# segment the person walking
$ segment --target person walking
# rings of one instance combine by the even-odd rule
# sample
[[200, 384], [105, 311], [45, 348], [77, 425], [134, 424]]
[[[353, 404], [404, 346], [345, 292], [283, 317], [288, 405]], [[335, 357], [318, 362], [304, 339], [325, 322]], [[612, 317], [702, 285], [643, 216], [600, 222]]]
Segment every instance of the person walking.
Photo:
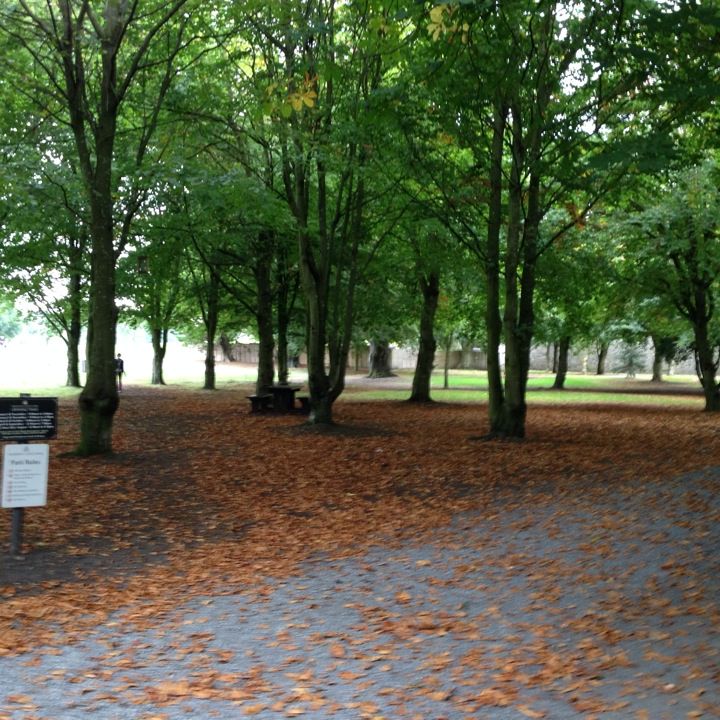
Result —
[[120, 353], [118, 353], [115, 359], [115, 366], [116, 382], [118, 391], [122, 391], [122, 377], [124, 373], [124, 362]]

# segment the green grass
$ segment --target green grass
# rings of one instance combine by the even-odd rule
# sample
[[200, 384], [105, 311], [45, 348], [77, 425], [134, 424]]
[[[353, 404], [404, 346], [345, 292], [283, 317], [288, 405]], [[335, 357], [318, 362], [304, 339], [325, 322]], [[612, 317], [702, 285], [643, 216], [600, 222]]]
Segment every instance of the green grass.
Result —
[[[688, 389], [697, 392], [699, 386], [695, 378], [688, 376], [672, 376], [661, 387], [648, 383], [649, 375], [630, 380], [622, 376], [604, 376], [569, 374], [566, 381], [566, 389], [561, 391], [550, 390], [554, 377], [551, 373], [533, 372], [529, 378], [527, 399], [529, 404], [606, 404], [702, 407], [702, 396], [657, 392], [658, 388], [682, 390], [678, 385], [686, 385]], [[487, 403], [487, 379], [485, 371], [455, 370], [450, 373], [448, 389], [443, 389], [443, 375], [441, 371], [435, 373], [432, 380], [432, 398], [440, 402]], [[404, 400], [409, 397], [413, 371], [399, 371], [392, 387], [383, 387], [380, 380], [375, 387], [372, 380], [363, 384], [349, 383], [346, 391], [340, 399], [345, 402], [361, 401]], [[255, 381], [256, 373], [254, 367], [221, 363], [216, 366], [216, 383], [219, 390], [244, 390]], [[0, 397], [15, 397], [21, 392], [28, 392], [33, 395], [66, 398], [78, 397], [79, 389], [45, 384], [34, 386], [27, 380], [17, 385], [0, 387]], [[200, 391], [203, 383], [202, 367], [197, 366], [166, 374], [167, 388]], [[130, 374], [125, 379], [126, 386], [139, 386], [163, 391], [162, 386], [151, 386], [146, 376]], [[304, 369], [291, 372], [290, 382], [306, 386], [307, 378]], [[405, 387], [396, 387], [398, 382]]]
[[[541, 404], [566, 405], [575, 404], [609, 404], [702, 407], [704, 401], [700, 396], [694, 397], [681, 395], [677, 396], [660, 394], [568, 391], [532, 390], [527, 394], [528, 405]], [[431, 391], [432, 400], [440, 402], [471, 403], [486, 403], [489, 397], [486, 390], [446, 390], [441, 389]], [[397, 401], [406, 400], [409, 396], [409, 390], [388, 389], [386, 390], [365, 390], [355, 391], [343, 397], [346, 401]]]
[[[632, 381], [621, 375], [605, 375], [601, 376], [591, 375], [569, 374], [566, 379], [565, 389], [599, 389], [608, 390], [615, 389], [621, 392], [630, 384], [650, 382], [650, 375], [640, 375]], [[449, 388], [470, 388], [487, 389], [487, 377], [484, 371], [453, 370], [449, 377]], [[554, 374], [539, 372], [531, 372], [528, 382], [528, 388], [535, 389], [541, 388], [550, 389], [554, 381]], [[697, 379], [692, 376], [669, 376], [665, 378], [664, 382], [676, 384], [687, 384], [697, 386]], [[443, 388], [443, 375], [440, 371], [433, 374], [432, 383], [432, 388]], [[410, 383], [412, 379], [412, 373], [404, 371], [397, 374]]]
[[[697, 379], [692, 376], [672, 376], [661, 386], [651, 384], [649, 375], [629, 379], [623, 376], [609, 375], [604, 376], [571, 374], [567, 376], [564, 390], [559, 391], [551, 389], [555, 376], [549, 373], [534, 372], [529, 376], [527, 400], [529, 404], [608, 404], [703, 407], [703, 398], [699, 395], [668, 394], [657, 390], [670, 386], [681, 392], [680, 384], [686, 386], [690, 394], [699, 391]], [[448, 390], [443, 388], [443, 372], [436, 372], [432, 379], [432, 399], [442, 402], [483, 403], [488, 401], [486, 373], [478, 371], [456, 370], [450, 373]], [[409, 390], [394, 388], [377, 389], [352, 389], [350, 398], [360, 401], [387, 400], [405, 400], [409, 395]], [[397, 377], [411, 385], [412, 372], [400, 371]]]
[[0, 396], [5, 397], [16, 397], [21, 393], [29, 393], [33, 396], [40, 397], [76, 397], [80, 392], [80, 388], [71, 388], [63, 386], [42, 386], [22, 385], [24, 386], [4, 387], [0, 387]]

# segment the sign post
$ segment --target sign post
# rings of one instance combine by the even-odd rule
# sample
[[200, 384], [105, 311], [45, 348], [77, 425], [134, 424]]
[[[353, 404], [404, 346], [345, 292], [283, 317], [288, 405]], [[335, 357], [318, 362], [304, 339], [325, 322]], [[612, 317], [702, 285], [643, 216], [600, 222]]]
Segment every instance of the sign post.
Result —
[[17, 508], [12, 508], [11, 517], [10, 554], [18, 558], [22, 557], [21, 551], [24, 520], [24, 507], [19, 507]]
[[2, 474], [2, 491], [0, 497], [0, 507], [12, 509], [11, 524], [10, 553], [17, 558], [21, 557], [22, 539], [25, 507], [46, 506], [49, 456], [49, 444], [28, 444], [28, 441], [48, 439], [56, 436], [57, 418], [57, 398], [33, 398], [28, 395], [22, 395], [18, 398], [0, 398], [0, 441], [10, 441], [16, 443], [5, 445], [3, 451]]
[[24, 511], [26, 507], [46, 506], [49, 456], [49, 444], [16, 444], [5, 446], [3, 454], [2, 492], [1, 503], [2, 507], [12, 509], [11, 542], [11, 554], [19, 555], [21, 551]]

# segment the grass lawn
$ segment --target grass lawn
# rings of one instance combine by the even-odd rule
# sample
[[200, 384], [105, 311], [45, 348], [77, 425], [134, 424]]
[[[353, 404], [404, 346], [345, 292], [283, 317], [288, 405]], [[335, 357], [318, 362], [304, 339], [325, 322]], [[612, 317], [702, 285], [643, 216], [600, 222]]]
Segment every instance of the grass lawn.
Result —
[[[575, 404], [609, 404], [702, 407], [703, 400], [697, 380], [690, 376], [674, 376], [659, 384], [649, 382], [649, 375], [629, 380], [623, 376], [568, 375], [565, 390], [552, 390], [553, 375], [547, 373], [532, 373], [528, 380], [528, 404], [570, 405]], [[342, 402], [357, 402], [387, 400], [401, 401], [408, 398], [412, 380], [412, 371], [401, 371], [393, 378], [372, 381], [359, 374], [348, 374], [346, 391], [341, 397]], [[441, 372], [435, 374], [432, 381], [432, 398], [438, 402], [487, 403], [487, 378], [485, 372], [458, 370], [450, 372], [448, 389], [443, 389], [443, 376]], [[218, 363], [216, 370], [217, 389], [249, 391], [255, 378], [255, 367], [234, 363]], [[7, 383], [8, 377], [4, 373], [0, 387], [0, 396], [11, 397], [21, 392], [28, 392], [35, 396], [72, 397], [79, 393], [79, 389], [45, 383], [34, 385], [26, 379], [16, 384]], [[168, 387], [202, 390], [204, 367], [199, 363], [193, 363], [179, 370], [175, 368], [166, 373]], [[162, 386], [151, 386], [147, 378], [137, 373], [126, 376], [125, 387], [144, 387], [162, 392]], [[308, 380], [304, 369], [294, 369], [291, 374], [290, 382], [305, 385]]]
[[[625, 405], [650, 405], [696, 407], [700, 409], [703, 405], [703, 399], [699, 396], [640, 393], [605, 392], [559, 391], [548, 390], [527, 393], [527, 404], [550, 405], [585, 405], [589, 404], [608, 405], [618, 404]], [[488, 396], [486, 391], [456, 390], [434, 390], [431, 397], [437, 402], [482, 403], [487, 402]], [[364, 402], [368, 401], [405, 400], [409, 397], [407, 390], [385, 390], [379, 391], [364, 390], [349, 393], [343, 396], [348, 401]]]
[[[552, 385], [554, 378], [552, 374], [533, 372], [529, 378], [527, 399], [529, 404], [606, 404], [679, 406], [702, 407], [703, 401], [697, 380], [691, 376], [674, 376], [661, 383], [651, 383], [649, 375], [631, 379], [621, 376], [601, 376], [577, 374], [568, 374], [564, 390], [552, 390]], [[436, 401], [470, 403], [488, 401], [486, 372], [459, 370], [450, 372], [448, 388], [444, 390], [442, 373], [435, 373], [432, 383], [432, 396]], [[375, 389], [369, 380], [360, 387], [349, 386], [346, 398], [361, 401], [384, 400], [402, 400], [407, 398], [413, 375], [408, 372], [400, 372], [392, 385]]]

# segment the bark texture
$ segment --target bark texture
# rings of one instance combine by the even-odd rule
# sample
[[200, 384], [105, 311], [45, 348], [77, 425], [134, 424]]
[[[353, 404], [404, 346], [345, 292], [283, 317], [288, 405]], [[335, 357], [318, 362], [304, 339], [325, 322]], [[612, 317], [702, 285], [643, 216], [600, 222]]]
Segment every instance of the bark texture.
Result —
[[425, 276], [420, 276], [420, 287], [423, 298], [423, 304], [421, 313], [419, 346], [415, 372], [413, 378], [411, 395], [409, 400], [413, 402], [431, 402], [431, 381], [437, 344], [434, 334], [434, 321], [439, 299], [439, 273], [432, 272]]
[[253, 271], [256, 287], [256, 316], [259, 344], [259, 350], [256, 389], [256, 393], [262, 393], [263, 389], [272, 386], [274, 379], [274, 352], [275, 346], [273, 328], [273, 304], [272, 271], [273, 243], [269, 233], [262, 233], [256, 244], [256, 259], [253, 266]]
[[164, 360], [166, 355], [169, 332], [167, 329], [153, 328], [151, 331], [151, 338], [153, 353], [151, 383], [155, 385], [165, 385], [163, 370]]
[[215, 357], [215, 342], [219, 318], [219, 300], [220, 278], [218, 272], [211, 267], [207, 292], [207, 304], [203, 315], [206, 331], [206, 346], [204, 379], [203, 390], [214, 390], [216, 386]]
[[596, 375], [604, 375], [606, 371], [606, 362], [608, 354], [609, 348], [609, 343], [602, 342], [598, 345], [597, 358], [597, 366]]
[[370, 342], [369, 361], [369, 369], [368, 378], [385, 378], [395, 376], [391, 369], [392, 351], [388, 340], [376, 339]]
[[553, 389], [564, 389], [568, 367], [568, 359], [571, 341], [570, 336], [563, 336], [560, 340], [558, 347], [558, 361], [557, 370], [553, 386]]

